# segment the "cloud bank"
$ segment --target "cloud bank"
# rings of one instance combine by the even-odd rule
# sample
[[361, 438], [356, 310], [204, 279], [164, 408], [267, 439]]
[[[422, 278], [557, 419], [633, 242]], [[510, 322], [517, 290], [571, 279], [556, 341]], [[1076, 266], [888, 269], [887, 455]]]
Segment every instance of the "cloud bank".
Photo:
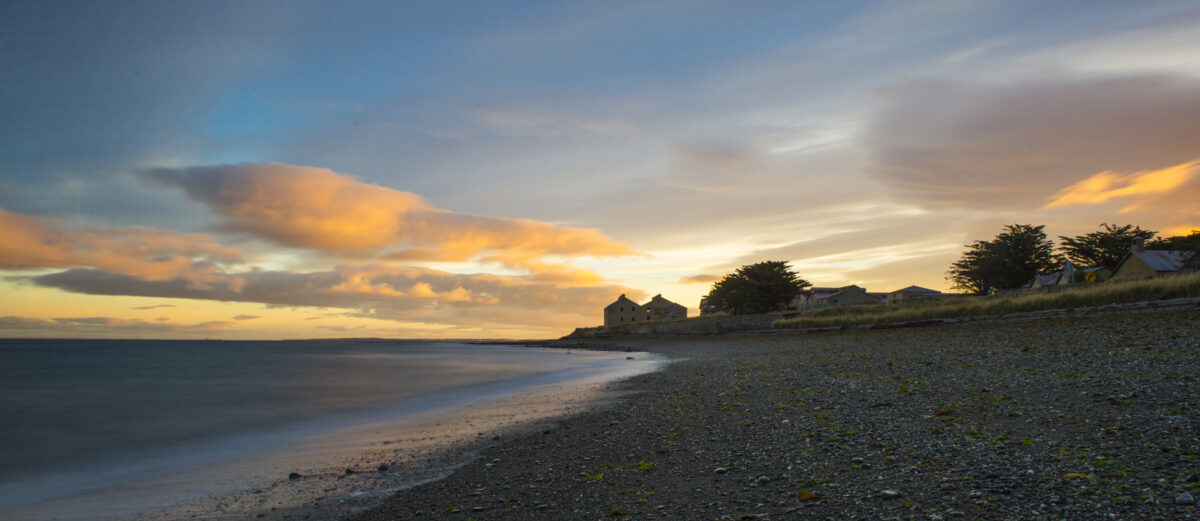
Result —
[[168, 232], [145, 227], [98, 228], [84, 226], [72, 227], [53, 219], [43, 219], [0, 210], [0, 269], [5, 270], [92, 267], [138, 277], [145, 280], [184, 280], [191, 284], [203, 284], [220, 271], [219, 263], [235, 264], [243, 260], [240, 250], [220, 245], [214, 237], [208, 235]]
[[350, 176], [325, 169], [274, 163], [190, 167], [181, 169], [153, 169], [142, 173], [144, 178], [160, 185], [182, 188], [190, 199], [203, 203], [217, 216], [219, 229], [247, 234], [285, 246], [322, 251], [348, 257], [410, 261], [493, 262], [542, 272], [546, 266], [538, 262], [545, 256], [578, 256], [609, 257], [635, 254], [631, 249], [593, 229], [563, 227], [527, 219], [486, 217], [453, 212], [436, 208], [419, 195], [358, 181]]

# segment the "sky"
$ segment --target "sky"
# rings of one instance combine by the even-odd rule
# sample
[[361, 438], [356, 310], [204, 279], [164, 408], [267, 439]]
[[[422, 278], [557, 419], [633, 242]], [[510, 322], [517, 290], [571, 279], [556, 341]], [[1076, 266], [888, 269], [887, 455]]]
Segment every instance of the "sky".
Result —
[[944, 272], [974, 240], [990, 239], [1008, 223], [1041, 224], [1052, 239], [1095, 231], [1102, 223], [1135, 224], [1169, 237], [1200, 228], [1200, 7], [1194, 1], [625, 2], [13, 2], [0, 3], [0, 324], [2, 337], [285, 339], [335, 337], [438, 338], [550, 338], [602, 323], [602, 308], [622, 293], [642, 303], [658, 293], [695, 312], [714, 280], [744, 264], [783, 259], [814, 286], [858, 285], [881, 293], [915, 285], [949, 291]]

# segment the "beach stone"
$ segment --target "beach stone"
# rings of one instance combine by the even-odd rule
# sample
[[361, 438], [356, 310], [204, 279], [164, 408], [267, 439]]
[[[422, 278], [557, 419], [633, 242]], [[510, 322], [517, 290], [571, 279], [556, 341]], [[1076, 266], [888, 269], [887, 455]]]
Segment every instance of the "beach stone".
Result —
[[724, 467], [719, 467], [714, 470], [714, 472], [718, 474], [722, 474], [727, 472], [727, 469]]
[[376, 469], [380, 472], [385, 472], [389, 470], [389, 466], [386, 464], [380, 464]]
[[895, 499], [901, 497], [902, 495], [899, 491], [892, 489], [885, 489], [879, 493], [879, 497], [883, 499]]
[[302, 478], [303, 476], [300, 474], [296, 472], [291, 472], [293, 473], [289, 473], [288, 478], [289, 480], [293, 480]]
[[1187, 505], [1194, 504], [1195, 501], [1192, 495], [1188, 493], [1183, 493], [1178, 495], [1175, 499], [1175, 504]]

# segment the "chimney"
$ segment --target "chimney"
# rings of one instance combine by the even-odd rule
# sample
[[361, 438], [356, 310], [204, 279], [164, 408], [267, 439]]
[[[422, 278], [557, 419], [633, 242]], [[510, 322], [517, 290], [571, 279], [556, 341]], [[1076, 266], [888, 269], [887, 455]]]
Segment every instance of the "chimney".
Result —
[[1137, 253], [1144, 253], [1144, 238], [1140, 237], [1133, 237], [1133, 251]]

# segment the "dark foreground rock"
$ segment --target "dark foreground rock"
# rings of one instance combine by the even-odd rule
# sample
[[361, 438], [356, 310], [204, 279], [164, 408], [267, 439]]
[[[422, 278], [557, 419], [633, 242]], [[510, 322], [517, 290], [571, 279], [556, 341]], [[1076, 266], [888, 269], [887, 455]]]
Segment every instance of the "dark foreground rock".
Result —
[[761, 336], [631, 340], [617, 345], [689, 358], [663, 372], [641, 376], [622, 384], [635, 393], [616, 406], [564, 419], [556, 427], [500, 443], [446, 479], [401, 492], [376, 509], [356, 515], [353, 520], [434, 519], [457, 520], [692, 519], [1200, 519], [1195, 497], [1200, 496], [1200, 308], [1161, 312], [1121, 313], [1069, 320], [1038, 320], [899, 330]]

